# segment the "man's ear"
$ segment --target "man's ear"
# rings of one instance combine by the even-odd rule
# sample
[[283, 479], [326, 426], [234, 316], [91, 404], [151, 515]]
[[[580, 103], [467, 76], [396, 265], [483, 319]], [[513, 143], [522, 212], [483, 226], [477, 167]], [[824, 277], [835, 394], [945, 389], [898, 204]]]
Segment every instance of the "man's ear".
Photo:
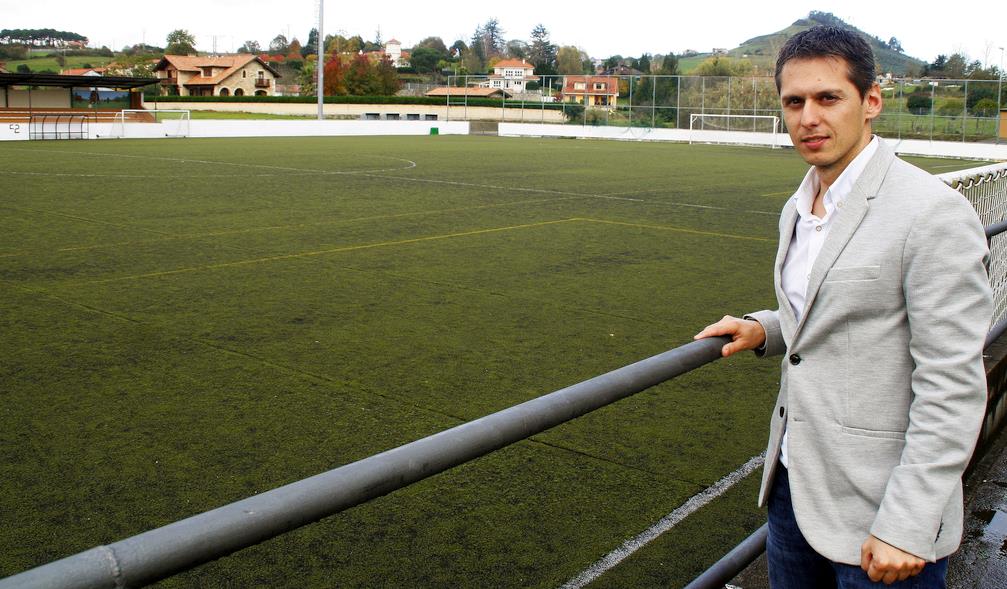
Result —
[[867, 120], [872, 120], [876, 118], [881, 114], [883, 107], [883, 102], [881, 90], [879, 84], [875, 82], [869, 89], [864, 98], [864, 103], [866, 107], [865, 112]]

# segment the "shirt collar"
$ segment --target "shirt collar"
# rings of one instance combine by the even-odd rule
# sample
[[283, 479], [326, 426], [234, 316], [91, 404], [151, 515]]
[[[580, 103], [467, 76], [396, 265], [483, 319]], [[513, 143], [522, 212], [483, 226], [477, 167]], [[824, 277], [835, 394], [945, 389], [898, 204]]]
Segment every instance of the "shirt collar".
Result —
[[[826, 210], [826, 218], [830, 216], [836, 205], [846, 199], [869, 162], [876, 152], [879, 144], [877, 136], [873, 136], [869, 143], [847, 166], [826, 193], [823, 199], [823, 204]], [[812, 218], [812, 205], [820, 187], [820, 180], [816, 169], [813, 165], [808, 171], [800, 186], [793, 196], [796, 202], [796, 210], [802, 219]]]

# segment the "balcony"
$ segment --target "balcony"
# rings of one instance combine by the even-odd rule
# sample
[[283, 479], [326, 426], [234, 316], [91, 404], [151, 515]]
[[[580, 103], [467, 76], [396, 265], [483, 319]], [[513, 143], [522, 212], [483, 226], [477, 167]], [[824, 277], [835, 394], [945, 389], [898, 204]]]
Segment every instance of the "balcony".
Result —
[[269, 88], [271, 84], [271, 80], [264, 78], [257, 78], [255, 81], [255, 88]]

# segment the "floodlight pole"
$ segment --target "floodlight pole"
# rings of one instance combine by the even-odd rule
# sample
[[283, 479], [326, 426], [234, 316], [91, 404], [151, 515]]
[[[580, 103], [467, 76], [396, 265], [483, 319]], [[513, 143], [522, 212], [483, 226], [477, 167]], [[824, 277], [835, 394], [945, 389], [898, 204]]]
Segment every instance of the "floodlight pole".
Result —
[[323, 18], [324, 0], [319, 0], [318, 13], [318, 34], [316, 42], [317, 46], [318, 59], [316, 64], [317, 76], [317, 86], [316, 93], [317, 95], [318, 109], [317, 117], [319, 121], [324, 120], [323, 106], [324, 102], [324, 45]]

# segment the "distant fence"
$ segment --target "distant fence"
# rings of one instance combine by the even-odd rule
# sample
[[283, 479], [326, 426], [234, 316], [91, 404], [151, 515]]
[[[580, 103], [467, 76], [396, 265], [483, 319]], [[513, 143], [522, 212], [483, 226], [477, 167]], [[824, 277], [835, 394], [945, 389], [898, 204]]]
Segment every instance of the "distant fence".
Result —
[[[676, 377], [720, 358], [720, 350], [727, 337], [698, 340], [608, 373], [379, 454], [105, 546], [100, 546], [1, 580], [0, 589], [89, 589], [144, 586], [264, 541], [391, 492], [507, 446]], [[984, 218], [992, 252], [1000, 252], [990, 265], [991, 276], [1002, 276], [993, 284], [998, 316], [1002, 315], [1007, 286], [1002, 279], [1007, 260], [1002, 257], [1007, 205], [1007, 163], [940, 176], [969, 199]], [[690, 589], [720, 587], [764, 551], [766, 531], [763, 527], [690, 585]], [[1000, 366], [1000, 376], [990, 378], [990, 390], [982, 440], [987, 440], [999, 430], [1003, 418], [1007, 368]], [[989, 333], [987, 347], [1004, 333], [1007, 320], [1000, 320]]]
[[[538, 76], [521, 82], [484, 76], [448, 76], [448, 85], [460, 88], [483, 87], [505, 91], [511, 96], [498, 99], [502, 109], [527, 111], [519, 120], [535, 122], [535, 110], [542, 110], [544, 105], [560, 103], [569, 122], [584, 125], [688, 129], [691, 115], [704, 114], [703, 130], [768, 132], [772, 129], [754, 117], [779, 115], [780, 107], [774, 79], [770, 77], [668, 76], [654, 75], [594, 76]], [[1004, 140], [998, 136], [999, 111], [1007, 106], [1007, 89], [1001, 80], [886, 79], [881, 84], [886, 107], [874, 126], [876, 131], [888, 138], [972, 142]], [[467, 119], [465, 110], [471, 98], [462, 92], [446, 99], [452, 120]], [[719, 120], [714, 115], [730, 115]]]

